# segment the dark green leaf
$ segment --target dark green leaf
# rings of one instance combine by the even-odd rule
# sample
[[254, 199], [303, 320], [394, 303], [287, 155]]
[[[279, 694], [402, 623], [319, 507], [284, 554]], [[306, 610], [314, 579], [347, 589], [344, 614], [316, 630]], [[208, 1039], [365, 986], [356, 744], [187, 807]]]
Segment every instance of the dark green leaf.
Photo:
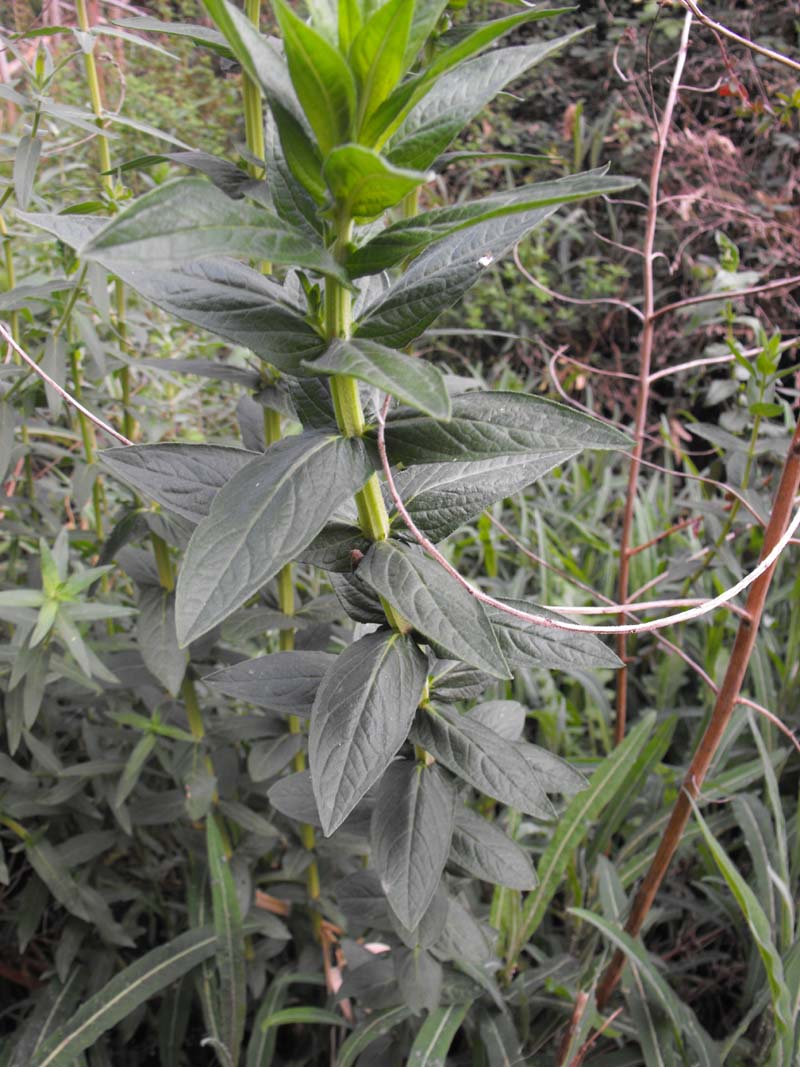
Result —
[[82, 1004], [68, 1022], [57, 1031], [36, 1054], [29, 1067], [70, 1067], [81, 1052], [94, 1044], [103, 1033], [134, 1012], [136, 1008], [216, 952], [217, 946], [217, 935], [206, 927], [189, 931], [148, 953], [114, 977], [96, 994]]
[[326, 198], [326, 187], [322, 174], [322, 158], [318, 148], [306, 131], [306, 126], [297, 119], [289, 112], [273, 101], [271, 111], [277, 126], [282, 153], [289, 171], [287, 187], [295, 186], [297, 200], [310, 199], [316, 206]]
[[579, 31], [553, 40], [519, 47], [499, 49], [465, 63], [443, 75], [432, 89], [412, 110], [389, 142], [389, 159], [398, 165], [426, 169], [478, 112], [506, 85], [555, 52], [584, 31]]
[[408, 269], [369, 305], [358, 323], [356, 335], [373, 339], [394, 348], [403, 348], [421, 334], [441, 312], [455, 304], [474, 284], [491, 264], [509, 252], [514, 245], [555, 211], [556, 207], [542, 208], [490, 220], [451, 234], [427, 249], [412, 262]]
[[115, 806], [121, 806], [135, 787], [139, 779], [149, 757], [156, 745], [157, 739], [154, 734], [148, 733], [141, 737], [135, 746], [118, 781], [114, 801]]
[[338, 659], [333, 654], [315, 651], [285, 651], [244, 661], [206, 676], [203, 681], [222, 692], [260, 707], [283, 713], [305, 715], [310, 712], [321, 680]]
[[495, 700], [482, 703], [471, 709], [469, 715], [472, 720], [480, 723], [503, 738], [510, 741], [518, 741], [524, 729], [527, 714], [526, 710], [518, 701], [508, 700]]
[[432, 1012], [438, 1007], [441, 992], [443, 973], [441, 964], [428, 952], [422, 948], [412, 948], [393, 953], [398, 984], [405, 1003], [416, 1015], [424, 1011]]
[[309, 758], [315, 794], [324, 832], [328, 835], [338, 828], [369, 788], [377, 781], [406, 739], [425, 683], [428, 663], [412, 639], [395, 632], [383, 630], [360, 639], [339, 656], [320, 684], [312, 710], [309, 739]]
[[572, 795], [586, 788], [588, 783], [585, 776], [565, 761], [548, 750], [524, 741], [518, 741], [515, 746], [528, 764], [533, 775], [546, 793], [560, 793]]
[[447, 859], [453, 827], [455, 808], [455, 790], [437, 766], [402, 760], [394, 763], [387, 771], [380, 786], [372, 818], [371, 835], [373, 862], [390, 905], [402, 924], [411, 931], [417, 927], [431, 902], [438, 886]]
[[447, 419], [450, 414], [450, 398], [441, 372], [423, 359], [404, 354], [371, 341], [356, 338], [352, 340], [334, 342], [321, 357], [308, 364], [310, 370], [327, 375], [344, 374], [368, 383], [414, 408], [438, 419]]
[[176, 624], [180, 643], [185, 645], [205, 633], [240, 606], [315, 538], [334, 509], [361, 488], [373, 471], [362, 441], [313, 433], [282, 439], [231, 479], [214, 498], [209, 516], [200, 523], [190, 541], [178, 580], [176, 604]]
[[250, 778], [255, 782], [260, 782], [275, 777], [283, 771], [302, 746], [303, 739], [301, 734], [283, 734], [277, 738], [255, 743], [251, 748], [248, 754], [247, 767]]
[[272, 0], [282, 33], [290, 74], [298, 97], [324, 156], [336, 145], [349, 140], [354, 122], [356, 106], [356, 87], [349, 67], [337, 49], [311, 27], [304, 22], [281, 0]]
[[295, 230], [277, 216], [244, 201], [234, 201], [201, 178], [181, 178], [161, 185], [140, 197], [119, 213], [78, 250], [81, 255], [98, 261], [111, 270], [168, 268], [190, 264], [201, 258], [228, 254], [267, 259], [274, 263], [301, 267], [341, 277], [342, 271], [322, 245], [311, 241], [307, 233]]
[[411, 218], [396, 221], [349, 255], [347, 266], [353, 276], [383, 270], [417, 254], [429, 245], [451, 234], [495, 218], [571, 202], [596, 195], [613, 193], [629, 188], [634, 182], [629, 178], [607, 176], [604, 172], [591, 171], [557, 180], [524, 186], [508, 191], [422, 213]]
[[114, 474], [138, 492], [168, 509], [197, 523], [208, 515], [213, 498], [222, 486], [244, 467], [258, 457], [259, 453], [216, 445], [169, 443], [149, 445], [139, 445], [108, 449], [100, 453], [100, 459]]
[[139, 615], [137, 621], [137, 637], [138, 647], [145, 665], [173, 697], [177, 696], [182, 685], [187, 663], [187, 653], [179, 648], [175, 628], [175, 616], [174, 595], [160, 588], [142, 587], [139, 596]]
[[[509, 663], [519, 667], [538, 666], [567, 671], [590, 668], [617, 668], [622, 665], [615, 652], [594, 634], [567, 631], [535, 624], [509, 615], [498, 608], [488, 607], [487, 613], [501, 648]], [[559, 621], [569, 621], [529, 601], [501, 597], [496, 599], [512, 608]]]
[[221, 1037], [232, 1067], [237, 1065], [244, 1033], [247, 991], [246, 987], [245, 946], [241, 915], [234, 882], [220, 833], [213, 817], [209, 816], [206, 821], [207, 851], [214, 923], [217, 940], [216, 962], [219, 979], [220, 1017], [222, 1024]]
[[412, 736], [415, 741], [446, 767], [480, 791], [516, 809], [543, 819], [552, 818], [553, 810], [542, 788], [531, 773], [528, 765], [513, 743], [506, 741], [481, 724], [445, 705], [439, 706], [427, 705], [418, 713]]
[[336, 883], [335, 892], [337, 903], [349, 921], [357, 928], [384, 927], [388, 925], [388, 913], [387, 902], [377, 875], [372, 870], [359, 870]]
[[493, 823], [487, 821], [468, 808], [458, 808], [456, 815], [456, 823], [451, 844], [450, 859], [459, 866], [475, 877], [491, 883], [519, 890], [530, 890], [536, 886], [536, 875], [530, 862], [523, 850]]
[[280, 1010], [264, 1018], [261, 1022], [262, 1029], [285, 1024], [322, 1024], [338, 1026], [351, 1026], [342, 1016], [324, 1009], [311, 1006], [301, 1006]]
[[356, 575], [400, 612], [419, 632], [453, 655], [497, 677], [509, 677], [508, 669], [493, 637], [491, 629], [481, 604], [435, 561], [396, 541], [383, 541], [375, 543], [358, 567]]
[[374, 150], [357, 144], [345, 144], [332, 150], [326, 159], [323, 168], [323, 175], [333, 197], [346, 208], [347, 212], [359, 221], [372, 219], [399, 203], [406, 195], [434, 176], [429, 173], [395, 167]]
[[349, 573], [353, 566], [353, 551], [366, 553], [371, 543], [365, 539], [359, 527], [339, 522], [327, 524], [317, 537], [297, 556], [300, 561], [312, 564], [326, 570], [341, 573]]
[[451, 419], [445, 424], [409, 411], [402, 411], [390, 415], [386, 427], [387, 452], [392, 461], [406, 464], [495, 459], [500, 456], [525, 455], [532, 460], [534, 455], [545, 456], [585, 447], [601, 449], [623, 448], [630, 442], [624, 435], [611, 426], [556, 402], [520, 393], [500, 392], [469, 392], [453, 398]]

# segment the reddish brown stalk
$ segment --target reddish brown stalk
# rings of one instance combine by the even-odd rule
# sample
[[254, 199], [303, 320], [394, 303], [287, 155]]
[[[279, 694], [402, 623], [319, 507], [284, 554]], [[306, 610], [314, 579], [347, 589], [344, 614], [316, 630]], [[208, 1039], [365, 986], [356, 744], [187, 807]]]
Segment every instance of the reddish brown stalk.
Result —
[[[630, 547], [638, 483], [645, 438], [650, 396], [650, 380], [655, 323], [655, 293], [654, 264], [660, 176], [682, 74], [686, 61], [693, 14], [687, 11], [684, 21], [680, 44], [665, 107], [656, 132], [657, 144], [651, 167], [643, 254], [644, 274], [644, 319], [640, 348], [639, 383], [634, 428], [634, 445], [629, 473], [620, 544], [620, 564], [618, 584], [618, 600], [621, 605], [627, 601], [629, 585], [631, 551]], [[615, 734], [615, 743], [619, 744], [624, 739], [627, 713], [627, 637], [619, 633], [616, 642], [616, 651], [623, 665], [618, 674]]]
[[[767, 595], [775, 568], [774, 564], [758, 577], [750, 587], [746, 603], [747, 617], [741, 620], [724, 679], [719, 691], [709, 723], [701, 739], [685, 777], [682, 790], [676, 801], [656, 854], [635, 898], [625, 929], [633, 938], [638, 935], [679, 845], [692, 810], [692, 801], [698, 797], [712, 761], [717, 751], [736, 705], [755, 642]], [[781, 539], [792, 514], [795, 498], [800, 488], [800, 423], [799, 419], [785, 462], [771, 515], [765, 532], [762, 554], [763, 559]], [[625, 965], [624, 953], [616, 951], [598, 987], [597, 1004], [601, 1012], [609, 1000]]]

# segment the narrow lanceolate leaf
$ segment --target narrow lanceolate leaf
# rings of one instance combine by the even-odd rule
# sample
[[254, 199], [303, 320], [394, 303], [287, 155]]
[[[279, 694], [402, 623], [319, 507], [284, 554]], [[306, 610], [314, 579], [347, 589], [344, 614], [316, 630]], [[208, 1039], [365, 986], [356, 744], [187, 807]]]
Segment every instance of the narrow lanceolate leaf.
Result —
[[325, 160], [323, 175], [330, 191], [335, 200], [345, 206], [350, 215], [359, 220], [373, 219], [386, 210], [397, 205], [406, 195], [434, 177], [432, 173], [395, 167], [377, 152], [369, 148], [356, 144], [346, 144], [332, 150]]
[[438, 886], [447, 858], [453, 829], [456, 795], [453, 786], [436, 766], [402, 760], [393, 764], [386, 773], [380, 787], [372, 818], [371, 835], [373, 862], [390, 905], [402, 925], [411, 931], [417, 927], [431, 902]]
[[307, 233], [298, 231], [268, 211], [242, 200], [233, 200], [203, 179], [189, 176], [159, 186], [132, 202], [101, 229], [79, 250], [79, 254], [99, 261], [113, 271], [118, 267], [159, 269], [180, 266], [207, 257], [227, 254], [266, 259], [278, 264], [302, 267], [340, 277], [343, 272], [323, 246], [310, 240]]
[[456, 822], [451, 845], [450, 859], [460, 867], [479, 879], [518, 890], [530, 890], [536, 886], [536, 875], [526, 853], [493, 823], [489, 822], [468, 808], [460, 808], [456, 815]]
[[368, 340], [357, 339], [334, 342], [321, 357], [309, 364], [309, 369], [319, 374], [332, 375], [340, 374], [352, 376], [375, 387], [417, 410], [439, 419], [448, 419], [450, 412], [450, 398], [441, 372], [423, 359], [411, 356]]
[[415, 5], [407, 0], [389, 0], [371, 14], [357, 33], [350, 48], [350, 64], [359, 86], [359, 124], [360, 128], [378, 106], [389, 96], [405, 70], [404, 57], [414, 12]]
[[394, 348], [402, 348], [419, 336], [436, 318], [440, 313], [453, 305], [471, 288], [490, 265], [508, 253], [513, 246], [554, 212], [557, 207], [548, 207], [483, 222], [445, 237], [413, 260], [408, 269], [368, 306], [358, 324], [356, 335], [373, 339]]
[[505, 661], [500, 653], [481, 604], [438, 564], [420, 553], [396, 541], [383, 541], [375, 543], [358, 567], [357, 576], [394, 607], [422, 634], [452, 655], [497, 677], [504, 678], [510, 677]]
[[412, 110], [389, 142], [388, 158], [398, 165], [426, 169], [458, 134], [465, 125], [506, 85], [558, 50], [579, 34], [572, 34], [552, 40], [520, 47], [499, 49], [467, 62], [444, 74], [433, 88]]
[[480, 791], [516, 809], [543, 819], [552, 819], [553, 810], [543, 790], [513, 743], [503, 739], [481, 724], [445, 705], [428, 705], [418, 712], [412, 735], [413, 739], [447, 768]]
[[209, 516], [200, 523], [189, 543], [177, 585], [176, 622], [179, 640], [184, 646], [224, 620], [301, 551], [318, 534], [332, 511], [361, 488], [373, 471], [362, 441], [314, 433], [284, 439], [269, 448], [266, 453], [232, 478], [214, 498]]
[[387, 452], [391, 461], [407, 464], [491, 459], [509, 455], [544, 455], [582, 448], [611, 449], [627, 447], [629, 439], [612, 426], [558, 403], [522, 393], [498, 392], [468, 392], [453, 399], [451, 418], [445, 425], [407, 410], [396, 413], [387, 420], [386, 433]]
[[214, 923], [217, 940], [216, 962], [219, 979], [219, 1013], [222, 1024], [221, 1038], [230, 1059], [231, 1067], [237, 1067], [243, 1038], [246, 1012], [246, 992], [245, 947], [241, 916], [233, 877], [226, 858], [220, 833], [213, 817], [206, 818], [207, 851]]
[[523, 186], [510, 191], [422, 213], [412, 218], [398, 220], [374, 236], [365, 245], [352, 250], [346, 265], [353, 276], [381, 271], [417, 254], [433, 243], [451, 234], [494, 218], [575, 201], [596, 195], [604, 195], [630, 188], [634, 181], [624, 177], [608, 176], [603, 172], [593, 171], [553, 181]]
[[131, 1014], [143, 1003], [215, 953], [217, 948], [217, 935], [207, 927], [190, 931], [147, 954], [114, 977], [101, 990], [82, 1005], [69, 1021], [57, 1031], [35, 1055], [29, 1067], [70, 1067], [85, 1049], [93, 1045], [103, 1033]]
[[324, 156], [335, 146], [350, 140], [355, 118], [356, 100], [356, 87], [350, 68], [338, 50], [295, 14], [283, 0], [272, 0], [282, 33], [291, 79], [308, 121], [313, 129]]
[[368, 1020], [356, 1029], [341, 1046], [336, 1061], [336, 1067], [353, 1067], [360, 1054], [376, 1040], [393, 1029], [408, 1018], [412, 1014], [409, 1008], [404, 1005], [375, 1012], [369, 1016]]
[[647, 951], [640, 942], [634, 939], [618, 926], [607, 919], [581, 908], [571, 908], [570, 913], [598, 929], [614, 946], [624, 952], [650, 994], [652, 1002], [669, 1017], [676, 1038], [681, 1044], [686, 1043], [692, 1045], [699, 1067], [721, 1067], [722, 1061], [715, 1043], [700, 1024], [691, 1008], [680, 1000], [659, 972]]
[[[622, 665], [615, 652], [594, 634], [572, 632], [539, 625], [509, 615], [498, 608], [488, 607], [487, 613], [501, 648], [509, 663], [519, 667], [540, 666], [567, 671], [590, 668], [617, 668]], [[542, 608], [530, 601], [508, 598], [496, 598], [511, 608], [558, 621], [567, 621], [564, 617]]]
[[526, 899], [519, 931], [511, 948], [518, 953], [538, 927], [557, 890], [568, 864], [607, 804], [613, 799], [630, 766], [645, 745], [656, 718], [652, 712], [641, 719], [623, 741], [594, 771], [587, 788], [575, 796], [559, 821], [555, 831], [538, 865], [539, 887]]
[[264, 999], [256, 1017], [247, 1050], [246, 1067], [271, 1067], [275, 1051], [277, 1031], [274, 1027], [262, 1028], [261, 1023], [281, 1009], [288, 994], [290, 985], [294, 983], [301, 984], [324, 985], [324, 980], [321, 976], [301, 973], [292, 970], [275, 976], [270, 981]]
[[100, 461], [121, 480], [149, 499], [196, 523], [208, 515], [213, 498], [222, 486], [244, 467], [258, 457], [259, 453], [217, 445], [169, 443], [168, 444], [138, 445], [108, 449], [100, 453]]
[[178, 695], [184, 676], [187, 663], [187, 653], [178, 646], [175, 628], [175, 614], [174, 595], [159, 587], [149, 587], [141, 588], [138, 601], [139, 613], [137, 621], [137, 643], [146, 667], [173, 697]]
[[286, 62], [266, 37], [258, 31], [243, 12], [227, 0], [203, 0], [204, 6], [226, 39], [235, 57], [253, 80], [259, 83], [271, 102], [275, 102], [299, 119], [303, 116], [293, 87]]
[[528, 764], [545, 792], [572, 795], [586, 788], [587, 780], [582, 773], [572, 767], [565, 761], [548, 750], [524, 741], [516, 741], [516, 747]]
[[429, 1014], [425, 1022], [417, 1034], [407, 1062], [418, 1067], [439, 1067], [446, 1063], [447, 1055], [454, 1038], [466, 1015], [470, 1004], [457, 1004], [439, 1008]]
[[304, 715], [310, 712], [320, 683], [337, 659], [334, 654], [316, 651], [284, 651], [244, 661], [231, 667], [222, 669], [204, 677], [204, 682], [227, 694], [257, 706], [284, 713]]
[[311, 716], [309, 743], [310, 765], [319, 814], [326, 836], [336, 830], [366, 792], [380, 777], [407, 737], [426, 679], [427, 661], [412, 638], [384, 629], [360, 639], [339, 655], [319, 686]]
[[782, 959], [773, 939], [769, 921], [756, 895], [733, 864], [701, 814], [696, 803], [692, 800], [695, 818], [699, 825], [705, 841], [719, 870], [736, 900], [760, 955], [769, 983], [778, 1032], [785, 1035], [792, 1032], [796, 1021], [793, 1017], [788, 985], [785, 980]]

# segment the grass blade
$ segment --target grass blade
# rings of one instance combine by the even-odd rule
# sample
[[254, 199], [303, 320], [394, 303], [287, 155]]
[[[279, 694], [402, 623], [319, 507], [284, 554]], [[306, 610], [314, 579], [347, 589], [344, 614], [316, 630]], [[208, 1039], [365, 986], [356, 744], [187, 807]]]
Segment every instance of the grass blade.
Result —
[[69, 1067], [82, 1051], [92, 1046], [101, 1035], [130, 1014], [141, 1004], [213, 954], [217, 945], [217, 937], [211, 929], [205, 928], [189, 931], [148, 953], [117, 975], [98, 993], [89, 999], [73, 1016], [68, 1023], [61, 1027], [32, 1059], [29, 1067]]
[[233, 878], [226, 858], [220, 833], [213, 816], [206, 820], [208, 858], [214, 925], [218, 940], [216, 961], [219, 978], [219, 996], [222, 1031], [221, 1038], [234, 1067], [238, 1062], [244, 1031], [246, 1008], [246, 979], [244, 955], [244, 939], [241, 916]]
[[441, 1067], [445, 1062], [448, 1051], [458, 1029], [463, 1021], [470, 1003], [464, 1003], [439, 1008], [430, 1013], [418, 1033], [408, 1057], [408, 1063], [418, 1067]]

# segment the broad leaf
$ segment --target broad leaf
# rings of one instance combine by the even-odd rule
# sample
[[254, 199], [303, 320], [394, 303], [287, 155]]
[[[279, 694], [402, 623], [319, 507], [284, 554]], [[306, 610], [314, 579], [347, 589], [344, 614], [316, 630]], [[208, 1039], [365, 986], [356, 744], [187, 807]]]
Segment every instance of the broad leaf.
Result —
[[311, 715], [309, 739], [309, 758], [317, 805], [325, 834], [329, 835], [340, 825], [370, 787], [377, 781], [406, 739], [425, 684], [428, 663], [412, 639], [395, 632], [383, 630], [362, 638], [339, 655], [319, 686]]
[[274, 263], [300, 267], [341, 277], [343, 271], [323, 246], [310, 240], [307, 233], [296, 230], [276, 215], [244, 201], [232, 200], [204, 179], [180, 178], [159, 186], [140, 197], [108, 222], [78, 253], [111, 268], [169, 268], [195, 262], [199, 259], [227, 254], [266, 259]]
[[355, 117], [356, 101], [356, 87], [350, 69], [338, 50], [295, 14], [283, 0], [272, 0], [282, 33], [287, 60], [293, 84], [306, 116], [316, 136], [323, 155], [327, 155], [334, 146], [350, 140]]
[[185, 645], [224, 620], [301, 551], [319, 533], [330, 513], [362, 487], [373, 471], [362, 441], [314, 433], [282, 439], [232, 478], [214, 498], [209, 516], [199, 524], [189, 543], [177, 584], [176, 623], [180, 642]]
[[254, 705], [283, 713], [305, 715], [310, 712], [320, 683], [337, 659], [333, 654], [315, 651], [285, 651], [251, 659], [205, 676], [204, 681], [220, 691]]
[[[538, 666], [567, 671], [578, 669], [619, 668], [621, 663], [615, 652], [594, 634], [567, 631], [535, 624], [515, 617], [497, 608], [487, 607], [487, 613], [501, 648], [509, 663], [519, 667]], [[507, 598], [496, 598], [509, 607], [556, 621], [568, 621], [564, 617], [540, 607], [533, 602]]]
[[214, 496], [231, 478], [258, 457], [260, 453], [222, 446], [198, 444], [167, 443], [150, 445], [139, 445], [108, 449], [99, 454], [100, 461], [114, 474], [144, 496], [197, 524], [208, 515]]
[[396, 205], [408, 194], [433, 177], [431, 173], [395, 167], [374, 150], [357, 144], [345, 144], [332, 150], [326, 159], [323, 168], [323, 175], [333, 197], [348, 213], [358, 220], [365, 221], [376, 217], [386, 210]]
[[480, 723], [506, 740], [517, 742], [523, 733], [527, 714], [525, 707], [517, 701], [511, 700], [493, 700], [481, 703], [471, 709], [468, 713], [471, 719]]
[[211, 929], [203, 928], [189, 931], [148, 953], [107, 982], [101, 991], [84, 1002], [72, 1016], [38, 1051], [31, 1062], [29, 1067], [70, 1067], [82, 1052], [93, 1045], [103, 1033], [130, 1015], [142, 1004], [203, 961], [213, 956], [217, 949], [217, 936]]
[[467, 62], [443, 75], [432, 89], [411, 111], [389, 142], [389, 159], [398, 165], [426, 169], [478, 112], [506, 85], [574, 39], [583, 31], [578, 32], [554, 40], [518, 47], [499, 49]]
[[459, 866], [475, 877], [491, 883], [519, 890], [530, 890], [536, 886], [536, 876], [530, 861], [521, 848], [493, 823], [484, 819], [469, 808], [460, 808], [456, 815], [456, 823], [451, 844], [450, 859]]
[[355, 36], [349, 51], [350, 64], [356, 78], [359, 90], [359, 105], [358, 126], [360, 132], [369, 117], [390, 94], [405, 70], [404, 59], [414, 12], [415, 5], [407, 0], [388, 0], [370, 15]]
[[217, 937], [216, 965], [219, 978], [219, 999], [222, 1028], [221, 1036], [232, 1066], [236, 1067], [244, 1034], [247, 995], [244, 939], [241, 916], [233, 877], [224, 851], [222, 839], [213, 817], [206, 818], [206, 837], [214, 926]]
[[544, 791], [531, 773], [530, 768], [513, 743], [506, 741], [481, 724], [445, 705], [429, 705], [418, 712], [412, 734], [415, 741], [452, 772], [482, 792], [516, 809], [543, 819], [552, 819], [553, 810]]
[[[104, 265], [137, 292], [166, 311], [235, 343], [245, 346], [283, 371], [298, 374], [302, 358], [310, 358], [324, 350], [327, 342], [303, 319], [304, 311], [292, 303], [283, 287], [234, 259], [219, 258], [202, 260], [179, 269], [163, 270], [124, 267], [118, 263]], [[52, 234], [77, 251], [106, 224], [106, 219], [85, 217], [19, 213], [24, 220]]]
[[629, 188], [635, 183], [630, 178], [607, 176], [604, 169], [566, 177], [558, 180], [524, 186], [508, 191], [422, 213], [411, 218], [396, 221], [351, 253], [347, 261], [348, 269], [353, 276], [381, 271], [417, 254], [429, 245], [451, 234], [495, 218], [580, 200], [591, 196], [608, 194]]
[[370, 341], [356, 338], [348, 341], [335, 341], [322, 356], [307, 365], [311, 371], [328, 375], [347, 375], [365, 382], [395, 397], [402, 402], [437, 419], [448, 419], [450, 412], [450, 400], [443, 376], [439, 370], [422, 359], [405, 354]]
[[137, 644], [145, 665], [174, 698], [179, 693], [186, 669], [187, 661], [186, 651], [179, 648], [175, 628], [174, 595], [159, 587], [145, 586], [140, 591], [138, 604], [139, 614], [137, 621]]
[[[473, 519], [492, 504], [515, 494], [576, 455], [577, 451], [563, 451], [538, 456], [526, 454], [500, 456], [490, 459], [464, 462], [417, 464], [395, 475], [395, 484], [403, 504], [413, 520], [432, 541], [440, 541]], [[392, 527], [396, 530], [405, 530], [404, 520], [394, 510], [390, 496], [387, 500]]]
[[565, 761], [548, 750], [524, 741], [516, 741], [516, 747], [528, 764], [540, 785], [548, 793], [560, 793], [571, 795], [581, 791], [587, 787], [587, 780], [583, 774], [571, 766]]
[[366, 309], [358, 324], [356, 335], [373, 339], [395, 348], [402, 348], [419, 336], [436, 318], [440, 313], [453, 305], [475, 284], [487, 267], [506, 254], [520, 240], [552, 214], [557, 207], [537, 209], [486, 221], [449, 235], [418, 256], [404, 273], [374, 300]]
[[451, 419], [445, 424], [406, 410], [391, 414], [386, 425], [387, 452], [391, 461], [411, 465], [416, 463], [484, 460], [513, 455], [550, 455], [580, 448], [613, 449], [624, 448], [629, 442], [627, 437], [611, 426], [559, 403], [526, 394], [499, 392], [468, 392], [452, 399]]
[[423, 635], [455, 656], [499, 678], [509, 677], [508, 670], [496, 644], [483, 608], [479, 602], [437, 563], [420, 553], [396, 541], [382, 541], [374, 544], [358, 567], [356, 576], [386, 600]]
[[412, 930], [418, 926], [432, 900], [440, 881], [450, 846], [455, 810], [455, 789], [437, 767], [402, 759], [393, 764], [386, 773], [380, 787], [372, 818], [371, 837], [373, 862], [390, 905], [403, 926]]
[[583, 840], [587, 837], [595, 820], [599, 818], [604, 808], [614, 797], [621, 783], [626, 777], [630, 763], [635, 759], [646, 743], [655, 721], [655, 715], [651, 713], [642, 718], [623, 741], [594, 771], [587, 788], [576, 795], [561, 818], [538, 864], [539, 887], [525, 900], [520, 927], [508, 949], [516, 955], [539, 926], [569, 864]]

